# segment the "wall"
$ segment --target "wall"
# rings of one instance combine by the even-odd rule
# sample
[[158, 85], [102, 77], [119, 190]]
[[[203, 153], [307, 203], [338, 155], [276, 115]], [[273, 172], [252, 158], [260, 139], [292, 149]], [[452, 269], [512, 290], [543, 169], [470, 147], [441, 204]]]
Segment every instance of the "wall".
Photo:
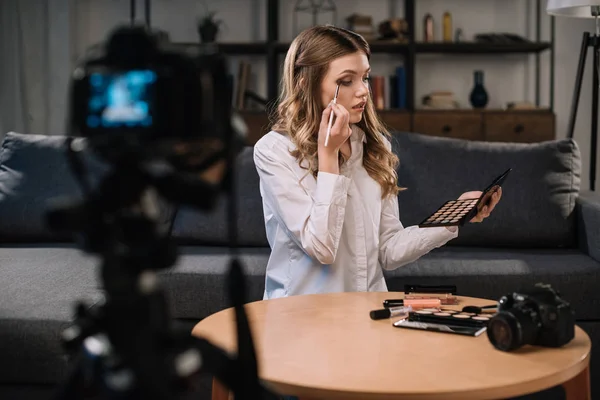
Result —
[[[578, 61], [583, 31], [594, 32], [595, 26], [592, 20], [584, 19], [556, 18], [556, 42], [555, 111], [557, 115], [557, 137], [566, 137]], [[580, 147], [582, 156], [582, 188], [589, 189], [589, 170], [591, 117], [592, 79], [592, 53], [590, 49], [587, 54], [585, 72], [581, 92], [574, 137]], [[600, 165], [596, 166], [596, 174], [600, 177]], [[596, 188], [600, 187], [600, 181], [596, 179]]]
[[[509, 101], [524, 100], [534, 101], [534, 57], [526, 55], [475, 55], [466, 57], [447, 55], [419, 55], [416, 73], [416, 99], [433, 90], [449, 90], [454, 92], [461, 104], [468, 107], [468, 95], [473, 83], [473, 69], [485, 70], [485, 83], [490, 95], [490, 107], [499, 108]], [[48, 107], [54, 120], [65, 111], [64, 92], [60, 90], [75, 58], [82, 55], [85, 48], [104, 39], [111, 28], [120, 23], [127, 23], [129, 16], [129, 0], [50, 0], [61, 19], [52, 24], [51, 47], [54, 56], [51, 85], [55, 88], [49, 105], [34, 104], [36, 108]], [[441, 19], [445, 10], [452, 12], [454, 28], [462, 28], [468, 41], [475, 33], [490, 31], [509, 31], [534, 39], [534, 1], [510, 0], [418, 0], [417, 5], [417, 39], [421, 39], [421, 18], [428, 11], [435, 17], [437, 34], [441, 31]], [[594, 29], [593, 20], [556, 18], [556, 36], [555, 111], [557, 115], [557, 136], [565, 138], [582, 31]], [[218, 11], [218, 17], [225, 21], [220, 40], [237, 42], [266, 39], [265, 0], [204, 0], [210, 9]], [[203, 0], [152, 0], [152, 25], [168, 31], [173, 41], [194, 42], [199, 39], [195, 27], [196, 20], [203, 12]], [[376, 24], [394, 14], [402, 16], [403, 0], [337, 0], [337, 25], [342, 25], [346, 17], [354, 12], [370, 14]], [[591, 88], [591, 52], [588, 57], [575, 137], [581, 147], [584, 169], [582, 178], [583, 186], [587, 187], [588, 171]], [[231, 58], [230, 71], [237, 71], [237, 63], [243, 58], [253, 61], [253, 85], [256, 92], [266, 95], [266, 67], [262, 57], [244, 56]], [[292, 9], [297, 0], [282, 0], [280, 11], [280, 37], [283, 42], [294, 38]], [[372, 61], [373, 74], [391, 74], [394, 68], [402, 59], [398, 56], [375, 54]], [[541, 105], [549, 105], [549, 55], [547, 51], [542, 57]], [[542, 1], [542, 39], [549, 40], [549, 19], [545, 13], [545, 1]], [[299, 29], [310, 24], [310, 15], [299, 19]], [[64, 23], [65, 14], [71, 19], [70, 38]], [[143, 19], [143, 0], [138, 0], [138, 18]], [[330, 13], [319, 19], [319, 23], [332, 22]], [[70, 2], [70, 11], [66, 14], [59, 5]], [[57, 59], [65, 60], [62, 65], [57, 65]], [[31, 110], [31, 114], [38, 114], [41, 110]], [[56, 127], [59, 122], [54, 121], [51, 126]]]

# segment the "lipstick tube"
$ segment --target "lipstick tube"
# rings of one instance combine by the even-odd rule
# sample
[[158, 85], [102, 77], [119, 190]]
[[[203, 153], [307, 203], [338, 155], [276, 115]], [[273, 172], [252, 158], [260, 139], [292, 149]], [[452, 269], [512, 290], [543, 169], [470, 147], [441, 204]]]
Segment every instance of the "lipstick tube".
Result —
[[392, 299], [384, 300], [383, 305], [385, 308], [403, 306], [410, 306], [414, 309], [433, 308], [441, 308], [441, 301], [438, 297], [437, 299]]

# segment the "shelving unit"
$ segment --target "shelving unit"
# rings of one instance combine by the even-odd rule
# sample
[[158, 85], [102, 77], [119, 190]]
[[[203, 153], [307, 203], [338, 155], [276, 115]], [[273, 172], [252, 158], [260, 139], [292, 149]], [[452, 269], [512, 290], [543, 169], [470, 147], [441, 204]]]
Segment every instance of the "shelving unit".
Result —
[[[541, 41], [541, 0], [534, 0], [536, 15], [536, 41], [510, 44], [490, 44], [475, 42], [466, 42], [452, 43], [440, 42], [426, 43], [415, 41], [416, 11], [415, 6], [416, 0], [404, 0], [404, 16], [409, 28], [409, 43], [401, 43], [390, 41], [371, 41], [370, 46], [372, 53], [402, 55], [406, 73], [406, 109], [392, 109], [379, 111], [382, 118], [389, 127], [396, 130], [417, 131], [428, 134], [444, 136], [460, 137], [467, 136], [471, 139], [486, 140], [502, 140], [503, 136], [490, 126], [491, 121], [501, 122], [503, 117], [508, 121], [516, 121], [514, 126], [506, 126], [508, 131], [504, 137], [505, 141], [518, 141], [527, 142], [551, 139], [555, 137], [554, 94], [554, 17], [550, 17], [551, 41]], [[550, 101], [549, 110], [517, 111], [490, 110], [418, 110], [415, 106], [415, 66], [419, 54], [487, 55], [491, 56], [505, 54], [535, 54], [536, 75], [535, 80], [535, 105], [540, 106], [541, 69], [540, 54], [546, 51], [550, 51], [550, 62], [549, 87]], [[279, 24], [280, 0], [266, 0], [267, 40], [263, 42], [241, 43], [219, 43], [219, 47], [222, 52], [229, 55], [262, 55], [266, 58], [267, 78], [267, 96], [271, 104], [276, 101], [279, 82], [281, 56], [287, 52], [290, 43], [279, 41]], [[268, 130], [268, 121], [265, 111], [241, 111], [252, 133], [248, 143], [252, 144]], [[425, 126], [421, 123], [423, 114], [429, 122]], [[196, 43], [181, 43], [182, 46], [196, 46]], [[465, 135], [461, 131], [465, 132], [478, 133]], [[543, 128], [545, 132], [538, 132]]]

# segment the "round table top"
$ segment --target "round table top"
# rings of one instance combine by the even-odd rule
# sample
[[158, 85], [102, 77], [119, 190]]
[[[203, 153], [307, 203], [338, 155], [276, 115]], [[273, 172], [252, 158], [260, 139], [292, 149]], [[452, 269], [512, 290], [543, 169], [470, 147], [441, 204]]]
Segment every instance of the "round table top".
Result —
[[[391, 319], [371, 320], [368, 311], [381, 308], [384, 299], [404, 297], [401, 293], [369, 292], [352, 292], [298, 296], [248, 303], [246, 307], [257, 351], [260, 379], [278, 393], [312, 398], [335, 399], [468, 399], [505, 398], [538, 391], [558, 385], [576, 376], [588, 366], [591, 346], [590, 338], [577, 326], [574, 340], [561, 348], [545, 348], [534, 346], [525, 346], [513, 352], [502, 352], [493, 347], [485, 333], [477, 337], [399, 328], [393, 327]], [[233, 353], [236, 349], [234, 310], [230, 308], [209, 316], [197, 324], [192, 335], [204, 338]], [[460, 297], [460, 305], [443, 307], [459, 309], [466, 305], [485, 305], [495, 303], [490, 300]]]

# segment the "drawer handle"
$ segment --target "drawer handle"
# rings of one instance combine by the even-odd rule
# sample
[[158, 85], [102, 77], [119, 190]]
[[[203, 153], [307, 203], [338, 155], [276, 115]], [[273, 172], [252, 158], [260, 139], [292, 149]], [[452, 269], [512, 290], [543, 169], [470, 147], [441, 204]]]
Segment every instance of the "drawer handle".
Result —
[[514, 131], [516, 133], [522, 133], [524, 130], [524, 126], [521, 124], [519, 124], [515, 126]]
[[442, 132], [446, 134], [450, 133], [452, 131], [452, 127], [448, 125], [444, 125], [442, 128]]

